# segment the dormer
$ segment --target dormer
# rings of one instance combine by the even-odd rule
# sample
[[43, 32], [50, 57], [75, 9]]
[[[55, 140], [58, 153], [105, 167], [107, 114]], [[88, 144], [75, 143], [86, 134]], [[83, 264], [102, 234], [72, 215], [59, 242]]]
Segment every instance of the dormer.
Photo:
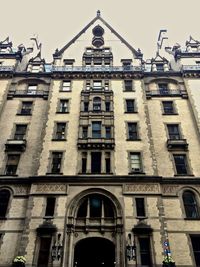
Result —
[[[0, 42], [0, 61], [1, 61], [3, 66], [14, 66], [16, 62], [16, 58], [17, 60], [21, 60], [22, 58], [22, 52], [18, 46], [18, 49], [14, 49], [12, 44], [13, 43], [9, 41], [9, 37], [8, 36], [5, 40], [1, 41]], [[2, 60], [3, 58], [3, 62]]]
[[36, 57], [29, 60], [27, 68], [27, 72], [37, 73], [44, 72], [45, 62], [45, 60], [43, 59], [41, 59], [41, 54], [40, 51]]
[[162, 57], [157, 53], [156, 57], [151, 59], [151, 71], [156, 72], [165, 72], [170, 70], [169, 63], [167, 59], [163, 57]]
[[194, 39], [190, 36], [190, 37], [189, 41], [186, 41], [186, 51], [188, 52], [197, 53], [199, 52], [200, 54], [200, 42]]

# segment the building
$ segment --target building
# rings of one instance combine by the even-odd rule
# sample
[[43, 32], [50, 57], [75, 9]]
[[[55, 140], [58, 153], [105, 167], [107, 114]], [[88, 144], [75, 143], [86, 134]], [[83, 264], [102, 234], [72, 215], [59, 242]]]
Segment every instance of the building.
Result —
[[36, 42], [39, 52], [21, 45], [15, 50], [8, 38], [0, 43], [0, 172], [0, 267], [10, 267], [15, 256], [23, 255], [27, 258], [26, 267], [100, 267], [140, 267], [161, 266], [164, 256], [172, 257], [178, 266], [200, 266], [200, 103], [200, 43], [191, 37], [184, 48], [177, 45], [171, 48], [159, 49], [156, 56], [150, 60], [145, 60], [140, 50], [133, 47], [114, 29], [103, 19], [98, 11], [96, 17], [68, 43], [62, 49], [54, 51], [52, 64], [48, 64], [41, 58], [40, 45]]

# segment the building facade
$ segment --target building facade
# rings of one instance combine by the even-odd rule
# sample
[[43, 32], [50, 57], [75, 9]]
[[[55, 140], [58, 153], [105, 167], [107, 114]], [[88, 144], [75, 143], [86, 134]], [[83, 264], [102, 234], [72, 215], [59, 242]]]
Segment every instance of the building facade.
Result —
[[9, 39], [0, 42], [0, 171], [0, 266], [5, 267], [11, 266], [14, 258], [18, 255], [26, 256], [26, 267], [115, 267], [141, 267], [162, 266], [163, 257], [173, 258], [177, 266], [200, 266], [200, 88], [200, 43], [191, 37], [186, 43], [185, 47], [176, 46], [158, 51], [156, 56], [150, 60], [145, 60], [140, 50], [133, 47], [101, 17], [98, 11], [97, 16], [67, 44], [53, 54], [53, 62], [48, 65], [42, 57], [39, 49], [35, 55], [33, 49], [22, 46], [14, 49]]

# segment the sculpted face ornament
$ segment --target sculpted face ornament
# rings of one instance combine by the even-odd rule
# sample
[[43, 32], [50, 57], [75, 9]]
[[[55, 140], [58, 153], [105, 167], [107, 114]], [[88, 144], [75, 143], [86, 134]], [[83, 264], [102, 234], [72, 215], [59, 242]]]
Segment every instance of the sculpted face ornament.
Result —
[[103, 44], [104, 46], [104, 37], [103, 39], [104, 29], [99, 25], [98, 25], [94, 27], [92, 31], [94, 36], [92, 40], [93, 47], [94, 46], [98, 48], [102, 46]]

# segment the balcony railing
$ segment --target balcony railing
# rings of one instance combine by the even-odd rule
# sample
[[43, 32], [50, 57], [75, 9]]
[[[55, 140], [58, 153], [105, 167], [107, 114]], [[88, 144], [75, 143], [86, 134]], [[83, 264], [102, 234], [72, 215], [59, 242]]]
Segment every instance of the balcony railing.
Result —
[[42, 98], [47, 99], [48, 97], [48, 91], [42, 90], [26, 91], [28, 90], [10, 90], [8, 93], [8, 98], [19, 97], [44, 97]]
[[52, 72], [140, 72], [144, 69], [140, 66], [52, 66]]
[[183, 91], [182, 89], [182, 91], [178, 89], [174, 90], [156, 90], [146, 91], [146, 95], [148, 99], [149, 98], [156, 96], [154, 97], [162, 97], [171, 96], [169, 97], [173, 96], [177, 96], [186, 97], [187, 95], [186, 91]]
[[183, 65], [182, 68], [183, 71], [200, 71], [200, 65]]
[[1, 66], [0, 64], [0, 72], [11, 72], [15, 69], [14, 68], [13, 66]]

